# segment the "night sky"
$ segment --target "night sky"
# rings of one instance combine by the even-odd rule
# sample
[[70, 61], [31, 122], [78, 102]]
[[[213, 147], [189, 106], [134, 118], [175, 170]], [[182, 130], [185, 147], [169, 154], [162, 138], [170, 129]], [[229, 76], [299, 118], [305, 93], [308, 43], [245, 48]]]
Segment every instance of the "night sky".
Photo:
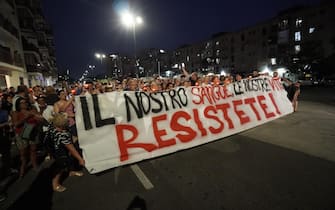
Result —
[[321, 0], [205, 0], [135, 0], [131, 1], [121, 0], [43, 0], [43, 9], [47, 20], [53, 28], [56, 48], [57, 64], [59, 71], [69, 70], [74, 79], [80, 77], [89, 64], [96, 65], [96, 73], [104, 73], [100, 61], [94, 57], [94, 52], [111, 53], [123, 53], [134, 56], [134, 44], [131, 30], [125, 28], [120, 22], [118, 12], [123, 8], [129, 7], [143, 18], [144, 24], [136, 28], [137, 49], [152, 48], [174, 49], [184, 44], [190, 44], [210, 38], [213, 33], [238, 30], [244, 27], [250, 26], [274, 16], [280, 11], [299, 4], [315, 4]]

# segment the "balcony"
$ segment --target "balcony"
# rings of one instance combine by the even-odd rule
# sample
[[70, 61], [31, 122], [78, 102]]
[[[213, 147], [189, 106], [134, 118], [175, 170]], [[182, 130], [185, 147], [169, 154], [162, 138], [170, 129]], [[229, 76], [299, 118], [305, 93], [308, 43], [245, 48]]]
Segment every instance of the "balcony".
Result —
[[23, 18], [25, 19], [21, 19], [19, 20], [21, 29], [24, 30], [36, 31], [35, 30], [34, 22], [32, 18]]
[[39, 67], [36, 65], [31, 64], [27, 64], [26, 66], [27, 70], [27, 72], [42, 73], [46, 70], [45, 69], [44, 67]]
[[46, 48], [47, 47], [47, 43], [45, 41], [39, 40], [38, 39], [38, 43], [39, 47], [41, 47], [44, 48], [42, 47]]
[[0, 46], [0, 61], [5, 63], [12, 64], [13, 64], [13, 59], [10, 53], [10, 49], [6, 47]]
[[29, 11], [33, 14], [35, 14], [35, 10], [37, 10], [33, 8], [31, 4], [31, 1], [23, 0], [16, 0], [16, 3], [17, 7], [25, 8], [29, 10], [31, 10]]
[[20, 54], [16, 53], [14, 55], [14, 65], [21, 67], [25, 66], [23, 64], [23, 60]]
[[13, 26], [9, 20], [5, 18], [1, 13], [0, 16], [0, 27], [1, 27], [7, 31], [11, 34], [18, 39], [19, 37], [18, 29], [14, 26]]
[[39, 53], [39, 49], [34, 45], [30, 43], [23, 37], [22, 36], [23, 50], [28, 51], [33, 51], [37, 53]]

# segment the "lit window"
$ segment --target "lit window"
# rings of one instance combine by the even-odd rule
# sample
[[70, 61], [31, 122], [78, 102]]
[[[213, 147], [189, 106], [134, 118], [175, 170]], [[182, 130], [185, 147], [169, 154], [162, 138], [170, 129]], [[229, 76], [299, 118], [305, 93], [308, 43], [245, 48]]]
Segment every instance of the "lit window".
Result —
[[200, 54], [198, 52], [197, 56], [200, 57]]
[[311, 27], [310, 26], [309, 31], [310, 34], [314, 32], [315, 31], [315, 27]]
[[216, 45], [219, 45], [220, 44], [218, 40], [216, 43]]
[[276, 58], [271, 58], [271, 63], [272, 65], [276, 65]]
[[303, 20], [301, 18], [297, 18], [296, 21], [296, 27], [301, 27]]
[[220, 59], [218, 58], [216, 58], [216, 64], [219, 64], [220, 63]]
[[286, 29], [288, 25], [288, 21], [289, 20], [286, 19], [282, 20], [279, 24], [279, 28], [282, 29]]
[[301, 50], [301, 46], [299, 45], [295, 45], [294, 50], [295, 48], [295, 52], [296, 54], [300, 52]]
[[299, 31], [297, 32], [295, 32], [295, 41], [301, 41], [301, 32]]
[[188, 55], [187, 57], [187, 62], [191, 61], [190, 60], [190, 57]]
[[220, 52], [220, 50], [217, 50], [216, 53], [217, 56], [219, 56]]

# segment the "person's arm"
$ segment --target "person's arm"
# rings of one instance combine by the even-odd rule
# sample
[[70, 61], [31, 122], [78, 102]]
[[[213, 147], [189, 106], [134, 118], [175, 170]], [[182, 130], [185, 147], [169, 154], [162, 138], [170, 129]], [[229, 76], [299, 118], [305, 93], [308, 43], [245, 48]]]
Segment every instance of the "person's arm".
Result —
[[300, 88], [296, 90], [293, 97], [293, 100], [298, 100], [298, 97], [300, 93]]
[[186, 67], [182, 67], [182, 71], [185, 76], [188, 77], [190, 75], [185, 68]]
[[3, 122], [5, 123], [0, 123], [0, 128], [2, 128], [8, 126], [9, 126], [9, 122]]
[[85, 165], [85, 161], [84, 160], [77, 151], [72, 143], [68, 144], [65, 144], [65, 146], [72, 156], [78, 160], [80, 165], [84, 166]]
[[42, 121], [43, 120], [43, 116], [37, 111], [39, 110], [33, 109], [29, 111], [34, 118], [39, 121]]
[[55, 113], [59, 113], [60, 111], [59, 103], [57, 101], [54, 105], [54, 111]]
[[14, 113], [13, 111], [13, 123], [15, 127], [17, 127], [25, 123], [25, 122], [28, 118], [32, 116], [31, 113], [27, 112], [24, 113], [24, 117], [20, 119], [19, 114], [19, 113], [15, 111]]
[[74, 100], [74, 96], [71, 97], [71, 98], [64, 103], [65, 104], [61, 106], [60, 109], [62, 112], [66, 112], [64, 111], [66, 110], [68, 106], [72, 104]]
[[285, 83], [289, 86], [293, 84], [293, 82], [288, 79], [284, 77], [282, 78]]

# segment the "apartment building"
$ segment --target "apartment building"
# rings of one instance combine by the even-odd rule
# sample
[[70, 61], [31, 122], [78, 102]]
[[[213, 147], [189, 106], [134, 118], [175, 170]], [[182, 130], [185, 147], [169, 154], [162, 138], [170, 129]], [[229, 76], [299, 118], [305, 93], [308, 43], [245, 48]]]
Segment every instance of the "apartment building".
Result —
[[55, 54], [55, 50], [54, 39], [50, 25], [47, 24], [44, 16], [42, 12], [41, 4], [40, 0], [15, 0], [17, 12], [21, 33], [21, 39], [22, 43], [27, 73], [28, 86], [41, 85], [50, 85], [54, 83], [57, 77], [57, 71]]
[[4, 0], [0, 2], [0, 87], [1, 89], [12, 86], [15, 87], [26, 82], [25, 79], [27, 77], [25, 69], [24, 58], [20, 37], [19, 24], [17, 18], [16, 10], [15, 5], [13, 0]]
[[182, 63], [189, 71], [195, 71], [205, 73], [211, 72], [216, 73], [249, 73], [255, 70], [262, 71], [283, 68], [299, 73], [304, 77], [310, 77], [314, 74], [319, 73], [313, 70], [313, 66], [322, 60], [334, 56], [335, 46], [335, 26], [335, 2], [331, 1], [322, 1], [321, 5], [309, 6], [302, 6], [291, 8], [281, 12], [275, 17], [252, 26], [233, 32], [223, 32], [212, 35], [210, 39], [197, 43], [182, 46], [174, 50], [172, 56], [172, 61], [173, 67], [180, 68]]

